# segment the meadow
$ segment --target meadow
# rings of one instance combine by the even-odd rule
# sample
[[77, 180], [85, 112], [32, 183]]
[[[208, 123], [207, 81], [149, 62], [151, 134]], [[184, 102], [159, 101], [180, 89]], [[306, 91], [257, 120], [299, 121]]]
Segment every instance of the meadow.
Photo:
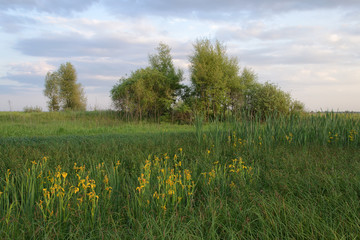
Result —
[[244, 115], [241, 119], [229, 118], [225, 120], [206, 123], [199, 117], [190, 125], [144, 122], [126, 122], [116, 112], [106, 111], [93, 112], [0, 113], [0, 239], [359, 239], [360, 232], [360, 117], [354, 114], [338, 114], [334, 113], [261, 118], [250, 119]]

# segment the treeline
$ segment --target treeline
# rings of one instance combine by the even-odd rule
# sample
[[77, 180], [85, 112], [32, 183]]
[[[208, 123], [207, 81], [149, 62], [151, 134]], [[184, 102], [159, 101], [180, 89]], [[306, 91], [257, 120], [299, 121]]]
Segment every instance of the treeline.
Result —
[[190, 122], [194, 115], [202, 115], [207, 120], [214, 118], [225, 118], [230, 115], [235, 116], [241, 113], [246, 112], [251, 115], [265, 116], [269, 114], [289, 114], [300, 113], [304, 111], [304, 106], [301, 102], [293, 100], [290, 95], [271, 83], [262, 84], [258, 82], [257, 75], [249, 68], [240, 68], [238, 59], [227, 54], [226, 46], [217, 41], [213, 42], [208, 39], [200, 39], [193, 44], [193, 54], [189, 57], [191, 86], [183, 84], [184, 79], [182, 70], [175, 68], [171, 54], [170, 46], [160, 42], [156, 54], [149, 56], [149, 66], [132, 72], [129, 77], [123, 78], [111, 89], [111, 97], [115, 108], [123, 114], [128, 119], [142, 119], [169, 120], [181, 122]]

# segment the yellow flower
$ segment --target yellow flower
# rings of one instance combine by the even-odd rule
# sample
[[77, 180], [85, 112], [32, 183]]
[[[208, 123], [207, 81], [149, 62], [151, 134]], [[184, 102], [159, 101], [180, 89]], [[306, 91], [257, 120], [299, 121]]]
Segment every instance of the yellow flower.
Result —
[[77, 194], [75, 193], [79, 192], [79, 188], [77, 187], [74, 188], [74, 193]]
[[104, 179], [103, 181], [105, 185], [108, 185], [109, 180], [107, 174], [106, 176], [105, 174]]
[[65, 180], [68, 174], [65, 172], [63, 172], [62, 175]]
[[36, 165], [37, 164], [35, 160], [30, 162], [33, 163], [31, 164]]
[[38, 204], [41, 209], [43, 209], [42, 203], [44, 202], [41, 200], [40, 200]]
[[182, 148], [179, 148], [180, 154], [182, 152]]
[[167, 210], [166, 206], [164, 205], [160, 207], [165, 211]]

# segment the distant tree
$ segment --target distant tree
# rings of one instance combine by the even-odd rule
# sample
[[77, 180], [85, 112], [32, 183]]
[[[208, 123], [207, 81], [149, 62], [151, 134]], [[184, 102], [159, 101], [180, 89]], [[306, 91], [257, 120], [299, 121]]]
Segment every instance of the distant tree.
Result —
[[297, 100], [293, 100], [291, 103], [290, 108], [290, 113], [295, 114], [300, 114], [305, 112], [305, 105], [301, 102]]
[[86, 110], [86, 100], [83, 89], [80, 83], [77, 83], [77, 74], [75, 69], [73, 65], [69, 62], [65, 64], [61, 64], [59, 68], [58, 73], [60, 81], [60, 96], [62, 100], [62, 109], [81, 110]]
[[84, 91], [80, 83], [77, 83], [77, 76], [76, 71], [74, 67], [71, 63], [67, 62], [66, 64], [61, 64], [58, 71], [52, 73], [48, 72], [45, 78], [45, 86], [44, 95], [49, 98], [48, 105], [49, 111], [57, 111], [61, 109], [80, 110], [86, 110], [86, 98], [84, 94]]
[[49, 112], [50, 111], [59, 111], [60, 107], [60, 88], [59, 84], [60, 82], [59, 77], [57, 72], [52, 72], [54, 73], [48, 72], [45, 78], [45, 86], [44, 95], [49, 98], [48, 105]]

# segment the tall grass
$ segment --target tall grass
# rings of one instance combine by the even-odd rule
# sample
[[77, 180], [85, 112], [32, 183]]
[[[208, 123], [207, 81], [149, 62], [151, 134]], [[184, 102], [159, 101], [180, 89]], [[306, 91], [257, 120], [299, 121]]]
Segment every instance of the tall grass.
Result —
[[[3, 135], [0, 140], [0, 239], [7, 239], [155, 239], [343, 239], [356, 239], [360, 234], [359, 222], [360, 210], [360, 177], [359, 118], [349, 115], [327, 114], [302, 117], [297, 116], [257, 118], [250, 120], [245, 117], [240, 121], [229, 119], [225, 122], [204, 123], [201, 118], [196, 118], [194, 126], [185, 126], [162, 124], [124, 123], [106, 116], [93, 116], [85, 120], [91, 113], [80, 114], [71, 119], [71, 113], [65, 113], [49, 117], [46, 113], [13, 114], [0, 114], [0, 125], [13, 124], [26, 125], [29, 120], [44, 133], [38, 135], [32, 131], [17, 132], [16, 136]], [[49, 127], [50, 122], [53, 127], [65, 126], [64, 133], [53, 135]], [[98, 127], [106, 130], [88, 134], [94, 126], [89, 123], [98, 121]], [[73, 126], [83, 129], [74, 134], [65, 128]], [[128, 127], [129, 131], [119, 130]], [[117, 122], [119, 129], [113, 127]]]

